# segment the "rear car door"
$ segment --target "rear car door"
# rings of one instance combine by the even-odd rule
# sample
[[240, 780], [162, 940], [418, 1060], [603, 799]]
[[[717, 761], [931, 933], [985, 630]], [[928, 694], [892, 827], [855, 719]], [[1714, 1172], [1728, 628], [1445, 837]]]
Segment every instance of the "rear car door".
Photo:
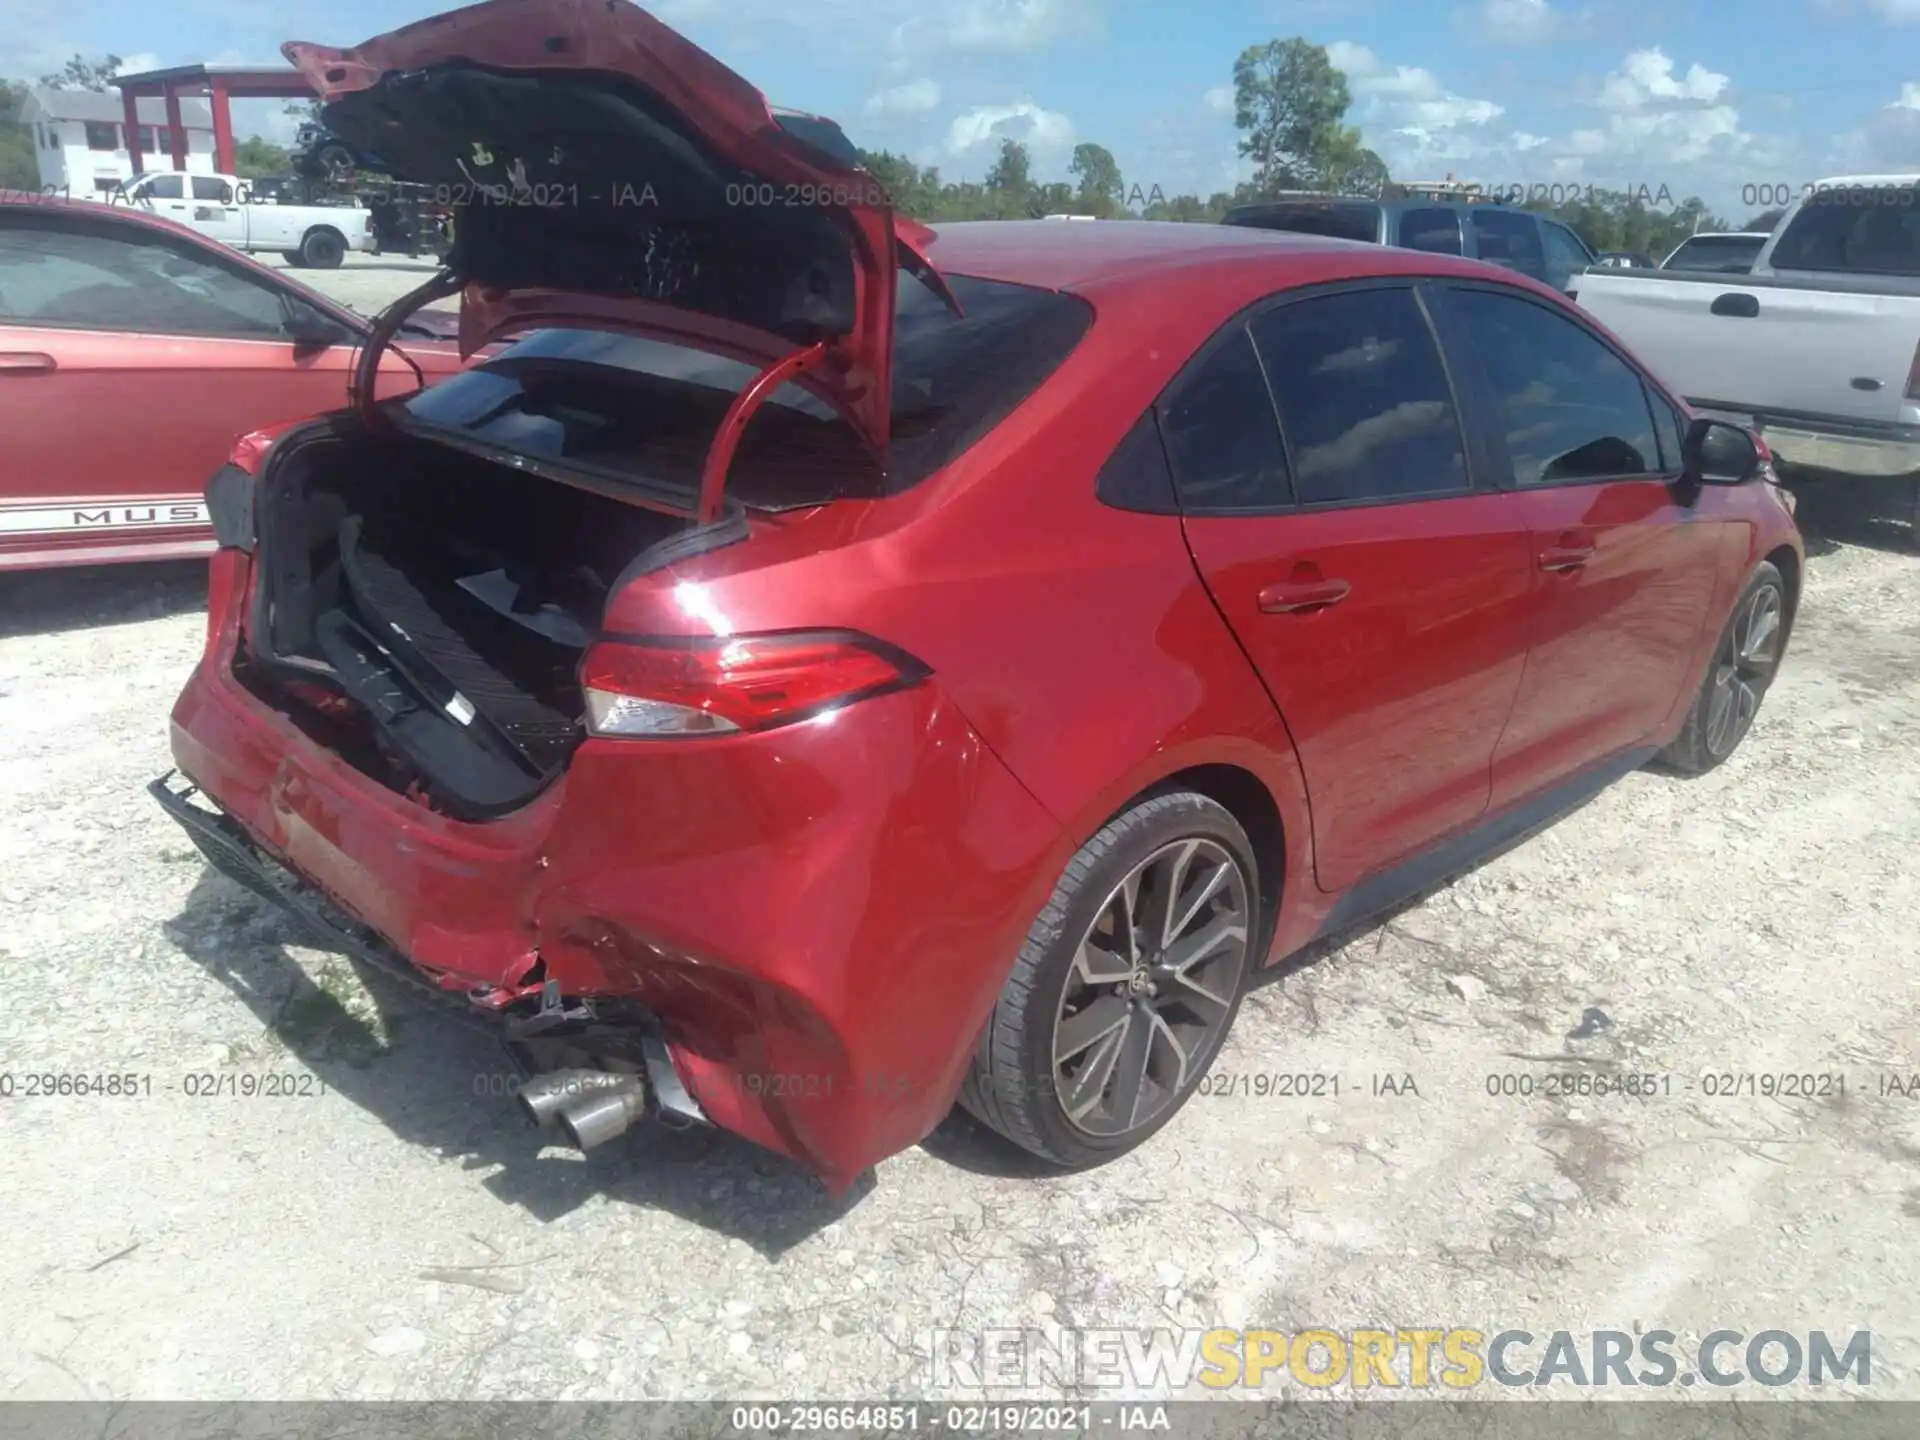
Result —
[[1675, 486], [1680, 470], [1678, 417], [1628, 360], [1560, 305], [1510, 288], [1454, 282], [1436, 305], [1456, 373], [1473, 386], [1490, 444], [1500, 453], [1498, 476], [1530, 530], [1534, 592], [1526, 673], [1494, 759], [1492, 803], [1496, 808], [1542, 790], [1592, 764], [1649, 742], [1675, 708], [1711, 611], [1725, 530], [1716, 508], [1684, 503]]
[[[0, 565], [110, 557], [93, 552], [132, 544], [178, 554], [206, 537], [203, 488], [240, 433], [342, 406], [356, 332], [215, 248], [114, 216], [57, 207], [0, 207], [0, 465]], [[335, 343], [295, 342], [293, 329], [337, 336]]]
[[1309, 790], [1318, 883], [1334, 891], [1475, 821], [1487, 807], [1491, 758], [1518, 685], [1525, 655], [1524, 606], [1530, 585], [1527, 535], [1507, 496], [1475, 489], [1475, 445], [1462, 434], [1452, 387], [1415, 285], [1393, 281], [1290, 294], [1223, 330], [1187, 368], [1160, 406], [1161, 425], [1176, 476], [1189, 545], [1210, 592], [1259, 673], [1295, 739]]

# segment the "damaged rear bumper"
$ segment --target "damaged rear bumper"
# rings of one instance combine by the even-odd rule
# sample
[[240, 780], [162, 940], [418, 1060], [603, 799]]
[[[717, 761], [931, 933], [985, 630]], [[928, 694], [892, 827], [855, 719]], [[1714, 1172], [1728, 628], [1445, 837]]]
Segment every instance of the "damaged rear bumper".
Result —
[[338, 951], [402, 984], [444, 1016], [488, 1034], [504, 1044], [525, 1077], [518, 1093], [522, 1110], [535, 1127], [561, 1129], [578, 1148], [589, 1149], [615, 1138], [643, 1119], [656, 1118], [674, 1128], [711, 1123], [681, 1076], [657, 1020], [645, 1014], [623, 1014], [618, 1020], [627, 1070], [541, 1067], [541, 1054], [578, 1053], [600, 1018], [591, 1002], [570, 1005], [551, 981], [537, 999], [509, 1008], [490, 1005], [480, 993], [464, 999], [432, 982], [377, 934], [349, 917], [262, 850], [239, 824], [213, 806], [190, 781], [171, 770], [147, 787], [156, 802], [174, 819], [213, 868], [287, 915], [324, 947]]

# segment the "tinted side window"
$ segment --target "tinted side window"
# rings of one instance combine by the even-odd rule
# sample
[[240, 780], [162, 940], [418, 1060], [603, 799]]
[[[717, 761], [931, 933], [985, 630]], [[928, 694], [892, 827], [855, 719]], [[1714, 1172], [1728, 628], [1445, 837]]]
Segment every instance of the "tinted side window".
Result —
[[1458, 255], [1463, 253], [1461, 228], [1457, 211], [1441, 208], [1408, 210], [1400, 218], [1400, 247], [1427, 252]]
[[1661, 467], [1664, 471], [1676, 473], [1682, 468], [1685, 436], [1690, 422], [1649, 386], [1646, 396], [1659, 424], [1659, 442], [1661, 453]]
[[1592, 258], [1584, 245], [1572, 232], [1555, 223], [1543, 223], [1541, 227], [1545, 250], [1546, 281], [1558, 289], [1564, 289], [1574, 275], [1583, 271], [1592, 263]]
[[213, 201], [230, 205], [233, 201], [232, 186], [217, 177], [195, 176], [191, 179], [192, 198], [198, 201]]
[[1545, 260], [1536, 221], [1529, 215], [1509, 211], [1477, 208], [1471, 212], [1478, 259], [1518, 270], [1535, 278], [1545, 278]]
[[1920, 195], [1913, 187], [1891, 188], [1853, 187], [1823, 191], [1808, 199], [1782, 234], [1770, 262], [1774, 269], [1920, 275]]
[[1178, 503], [1155, 411], [1149, 408], [1132, 427], [1104, 464], [1096, 480], [1096, 495], [1102, 502], [1120, 509], [1158, 513], [1178, 513]]
[[1487, 376], [1498, 404], [1516, 484], [1523, 486], [1568, 483], [1659, 472], [1661, 459], [1647, 398], [1638, 373], [1576, 323], [1524, 298], [1460, 289], [1450, 299]]
[[1432, 334], [1410, 289], [1380, 289], [1329, 296], [1290, 304], [1257, 317], [1251, 328], [1270, 377], [1301, 504], [1359, 502], [1465, 490], [1468, 480], [1452, 396]]
[[149, 184], [147, 194], [152, 198], [175, 199], [183, 198], [182, 178], [178, 174], [157, 176]]
[[1285, 456], [1267, 384], [1251, 341], [1236, 322], [1236, 332], [1179, 382], [1174, 394], [1160, 409], [1161, 430], [1173, 463], [1182, 505], [1188, 509], [1246, 509], [1287, 505], [1291, 500]]
[[278, 291], [172, 247], [163, 237], [127, 232], [103, 233], [69, 223], [40, 221], [28, 216], [0, 227], [0, 320], [20, 324], [126, 332], [254, 338], [285, 337], [288, 314]]

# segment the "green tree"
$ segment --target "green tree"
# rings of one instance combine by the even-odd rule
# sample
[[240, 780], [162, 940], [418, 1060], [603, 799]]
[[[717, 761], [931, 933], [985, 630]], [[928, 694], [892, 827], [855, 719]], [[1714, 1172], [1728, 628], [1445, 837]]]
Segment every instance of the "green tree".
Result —
[[1238, 152], [1255, 163], [1254, 189], [1262, 194], [1321, 184], [1341, 145], [1342, 121], [1351, 101], [1345, 75], [1332, 64], [1326, 48], [1297, 37], [1246, 48], [1234, 63], [1235, 125], [1242, 133]]
[[41, 183], [35, 149], [33, 130], [21, 118], [23, 106], [28, 96], [27, 86], [16, 82], [0, 82], [0, 189], [37, 189]]
[[1359, 129], [1341, 125], [1329, 136], [1325, 151], [1308, 167], [1307, 174], [1313, 188], [1341, 194], [1361, 195], [1377, 199], [1391, 182], [1387, 166], [1377, 154], [1364, 146]]
[[258, 136], [251, 136], [239, 141], [235, 148], [235, 173], [242, 179], [256, 179], [288, 175], [291, 171], [291, 159], [286, 149]]
[[92, 63], [77, 53], [68, 60], [60, 71], [42, 76], [39, 83], [43, 86], [63, 90], [83, 90], [103, 92], [111, 88], [111, 83], [122, 67], [123, 62], [120, 56], [108, 55]]
[[1030, 152], [1024, 142], [1003, 137], [997, 159], [986, 176], [985, 187], [990, 196], [993, 218], [1022, 218], [1047, 213], [1038, 208], [1039, 198], [1032, 177]]
[[1073, 198], [1073, 207], [1080, 213], [1091, 213], [1100, 218], [1112, 218], [1122, 210], [1125, 191], [1121, 170], [1112, 153], [1103, 146], [1088, 141], [1075, 146], [1069, 170], [1077, 185]]
[[896, 211], [915, 219], [928, 220], [934, 218], [939, 206], [941, 186], [937, 167], [921, 167], [907, 157], [888, 151], [859, 150], [858, 154], [862, 165], [886, 191]]

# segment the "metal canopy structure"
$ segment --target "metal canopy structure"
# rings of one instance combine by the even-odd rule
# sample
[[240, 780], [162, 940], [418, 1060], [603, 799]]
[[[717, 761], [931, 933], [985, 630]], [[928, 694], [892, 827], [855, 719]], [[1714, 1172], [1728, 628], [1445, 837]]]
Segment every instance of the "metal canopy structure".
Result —
[[131, 168], [136, 177], [144, 172], [137, 103], [140, 98], [157, 97], [164, 101], [174, 170], [187, 169], [187, 141], [179, 103], [183, 96], [207, 97], [212, 117], [216, 172], [230, 174], [235, 170], [235, 145], [229, 105], [232, 99], [270, 99], [311, 100], [319, 97], [302, 73], [290, 67], [260, 68], [189, 65], [116, 77], [112, 82], [121, 92]]

